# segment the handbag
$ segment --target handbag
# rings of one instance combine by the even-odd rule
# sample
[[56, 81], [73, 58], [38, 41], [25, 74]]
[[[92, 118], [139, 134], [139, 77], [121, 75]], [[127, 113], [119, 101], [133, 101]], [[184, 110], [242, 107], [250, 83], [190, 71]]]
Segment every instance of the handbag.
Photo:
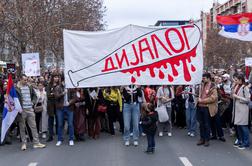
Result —
[[107, 112], [107, 106], [105, 105], [98, 105], [97, 110], [98, 112], [102, 112], [103, 113]]
[[34, 108], [34, 112], [37, 113], [39, 113], [43, 111], [43, 108], [42, 103], [37, 103]]
[[158, 113], [158, 116], [159, 122], [163, 123], [161, 122], [167, 122], [169, 120], [169, 116], [167, 112], [166, 106], [164, 105], [162, 105], [158, 107], [154, 110]]

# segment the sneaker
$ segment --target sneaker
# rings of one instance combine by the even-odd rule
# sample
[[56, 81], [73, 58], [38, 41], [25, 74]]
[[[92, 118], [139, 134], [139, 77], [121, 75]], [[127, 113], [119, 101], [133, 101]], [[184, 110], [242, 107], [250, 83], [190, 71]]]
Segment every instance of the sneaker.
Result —
[[144, 134], [143, 132], [142, 135], [143, 137], [147, 135], [145, 133]]
[[188, 132], [187, 135], [190, 136], [191, 134], [192, 133]]
[[21, 149], [23, 151], [25, 151], [27, 148], [26, 144], [22, 144]]
[[159, 136], [162, 137], [163, 136], [163, 132], [159, 132]]
[[239, 147], [241, 145], [238, 141], [237, 139], [233, 145], [233, 147]]
[[172, 133], [170, 132], [168, 132], [168, 136], [171, 137], [172, 135]]
[[34, 143], [33, 148], [37, 149], [35, 148], [45, 148], [47, 146], [45, 144], [37, 143], [39, 144], [35, 144]]
[[125, 141], [125, 146], [129, 146], [130, 144], [130, 142], [129, 141]]
[[70, 140], [69, 143], [70, 146], [74, 146], [74, 141], [72, 140]]
[[195, 137], [195, 134], [193, 133], [190, 134], [191, 137]]
[[241, 150], [247, 149], [242, 145], [241, 145], [237, 148]]
[[46, 139], [46, 133], [43, 133], [42, 136], [43, 139]]
[[134, 143], [134, 146], [138, 146], [138, 144], [139, 146], [138, 141], [134, 141], [133, 145]]
[[60, 146], [62, 143], [62, 141], [57, 141], [56, 146]]

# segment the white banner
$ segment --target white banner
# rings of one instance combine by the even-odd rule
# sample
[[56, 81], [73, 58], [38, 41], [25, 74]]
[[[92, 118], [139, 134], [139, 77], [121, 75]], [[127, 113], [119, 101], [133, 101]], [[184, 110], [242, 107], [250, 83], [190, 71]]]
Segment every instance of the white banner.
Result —
[[40, 66], [39, 53], [24, 53], [26, 54], [22, 54], [22, 65], [23, 73], [27, 76], [40, 76]]
[[137, 84], [141, 85], [196, 84], [201, 83], [203, 68], [203, 59], [201, 35], [201, 23], [174, 27], [143, 27], [132, 25], [127, 26], [120, 29], [98, 32], [88, 32], [64, 30], [64, 52], [66, 88], [83, 87], [116, 86], [121, 85]]
[[247, 66], [252, 67], [252, 57], [249, 57], [245, 58], [245, 66]]

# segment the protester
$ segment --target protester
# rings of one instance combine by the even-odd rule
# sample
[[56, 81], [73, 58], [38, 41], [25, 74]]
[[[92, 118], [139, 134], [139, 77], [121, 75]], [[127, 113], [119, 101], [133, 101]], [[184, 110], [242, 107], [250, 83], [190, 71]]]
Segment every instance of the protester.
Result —
[[168, 114], [168, 121], [166, 122], [158, 122], [158, 124], [159, 136], [163, 136], [163, 132], [167, 132], [168, 136], [172, 136], [172, 130], [171, 113], [172, 109], [171, 106], [171, 102], [174, 98], [174, 92], [172, 87], [171, 86], [163, 85], [157, 91], [157, 96], [156, 94], [157, 102], [157, 107], [165, 106], [167, 114]]
[[74, 130], [75, 136], [77, 141], [83, 141], [85, 140], [86, 126], [87, 128], [86, 123], [87, 114], [89, 111], [90, 107], [90, 100], [89, 95], [87, 89], [79, 88], [77, 88], [73, 90], [72, 95], [74, 100], [74, 104], [71, 106], [71, 110], [72, 108], [74, 112]]
[[215, 85], [212, 81], [211, 83], [211, 75], [208, 73], [204, 73], [203, 75], [202, 82], [203, 82], [200, 88], [199, 96], [198, 101], [197, 114], [197, 118], [199, 123], [200, 131], [200, 139], [197, 144], [198, 145], [203, 145], [206, 147], [210, 146], [209, 145], [210, 135], [210, 116], [213, 117], [217, 112], [217, 105], [218, 99], [217, 90]]
[[236, 85], [233, 90], [232, 95], [234, 102], [234, 106], [233, 110], [234, 116], [234, 124], [237, 125], [238, 138], [238, 142], [237, 142], [233, 145], [235, 146], [242, 150], [242, 149], [249, 148], [250, 144], [249, 129], [248, 130], [249, 116], [249, 112], [248, 103], [250, 100], [250, 95], [249, 90], [247, 86], [245, 86], [245, 79], [243, 75], [239, 74], [234, 79], [234, 81]]
[[139, 128], [140, 112], [138, 98], [142, 96], [142, 92], [140, 88], [138, 86], [134, 85], [130, 85], [123, 88], [123, 92], [124, 106], [123, 111], [124, 129], [124, 135], [123, 137], [125, 142], [125, 146], [129, 146], [130, 144], [130, 125], [132, 122], [133, 130], [133, 142], [134, 146], [138, 146], [139, 132]]
[[[47, 95], [45, 91], [43, 82], [39, 82], [37, 86], [39, 88], [35, 90], [37, 98], [37, 100], [34, 108], [35, 114], [36, 123], [37, 127], [37, 131], [42, 133], [42, 138], [46, 139], [46, 135], [48, 128], [48, 123], [47, 106]], [[41, 123], [41, 127], [40, 125]]]
[[[55, 91], [56, 87], [60, 84], [59, 78], [59, 74], [55, 73], [54, 72], [50, 79], [50, 81], [47, 87], [46, 88], [47, 100], [47, 104], [48, 122], [48, 137], [47, 142], [49, 142], [53, 141], [54, 131], [54, 124], [56, 117], [56, 109], [57, 101], [55, 97]], [[56, 127], [58, 123], [56, 119]]]
[[193, 137], [195, 136], [197, 126], [196, 115], [196, 104], [195, 106], [196, 100], [196, 86], [194, 85], [190, 85], [185, 88], [184, 95], [185, 100], [186, 116], [187, 131], [187, 135]]
[[54, 94], [56, 102], [56, 111], [58, 126], [57, 124], [58, 134], [58, 140], [56, 144], [56, 146], [60, 146], [62, 144], [63, 140], [64, 123], [65, 115], [66, 115], [68, 127], [69, 139], [69, 145], [72, 146], [74, 145], [74, 136], [73, 117], [73, 112], [70, 108], [71, 105], [74, 104], [74, 99], [71, 95], [70, 97], [70, 90], [66, 89], [65, 88], [64, 83], [64, 79], [62, 78], [58, 85], [55, 88], [55, 94]]
[[120, 132], [123, 132], [124, 125], [123, 121], [122, 112], [122, 96], [120, 91], [119, 88], [115, 87], [110, 87], [112, 88], [105, 88], [103, 91], [103, 96], [106, 101], [107, 99], [108, 104], [108, 108], [107, 112], [109, 121], [109, 127], [110, 133], [111, 135], [115, 135], [114, 125], [113, 123], [118, 119], [120, 126]]
[[22, 76], [22, 78], [20, 82], [20, 87], [17, 88], [17, 91], [19, 99], [20, 102], [23, 110], [21, 114], [20, 116], [19, 114], [19, 124], [21, 139], [22, 143], [21, 150], [26, 150], [27, 148], [27, 141], [25, 131], [26, 133], [26, 122], [27, 122], [32, 134], [33, 140], [33, 144], [34, 142], [33, 148], [45, 148], [45, 145], [40, 143], [37, 130], [36, 125], [34, 110], [33, 108], [37, 100], [37, 97], [33, 88], [27, 84], [28, 79], [26, 76]]
[[141, 116], [141, 120], [140, 123], [142, 126], [143, 130], [147, 137], [148, 147], [147, 145], [147, 150], [145, 152], [149, 154], [150, 153], [154, 153], [155, 151], [155, 135], [157, 128], [157, 127], [156, 123], [158, 119], [158, 115], [156, 111], [155, 113], [154, 105], [150, 103], [144, 103], [142, 107], [142, 111], [140, 111], [144, 114]]

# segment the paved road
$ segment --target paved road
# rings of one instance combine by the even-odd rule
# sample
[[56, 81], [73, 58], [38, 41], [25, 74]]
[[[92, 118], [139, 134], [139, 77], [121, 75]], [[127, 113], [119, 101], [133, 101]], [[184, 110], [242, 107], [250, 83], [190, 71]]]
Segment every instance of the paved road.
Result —
[[0, 146], [0, 166], [62, 166], [123, 166], [199, 166], [252, 166], [252, 149], [240, 151], [232, 146], [232, 138], [227, 136], [227, 142], [223, 143], [219, 141], [211, 141], [210, 147], [196, 146], [196, 144], [198, 137], [191, 138], [187, 136], [185, 130], [175, 129], [172, 137], [165, 136], [156, 138], [157, 149], [155, 154], [151, 155], [146, 154], [143, 152], [146, 147], [146, 138], [142, 136], [139, 147], [129, 146], [131, 147], [124, 147], [121, 136], [111, 136], [107, 134], [102, 134], [100, 139], [96, 140], [87, 139], [85, 142], [76, 142], [74, 147], [69, 147], [66, 141], [61, 147], [56, 147], [54, 142], [47, 145], [47, 148], [43, 149], [32, 149], [32, 145], [29, 145], [28, 150], [24, 152], [20, 151], [20, 143], [15, 141], [12, 145]]

